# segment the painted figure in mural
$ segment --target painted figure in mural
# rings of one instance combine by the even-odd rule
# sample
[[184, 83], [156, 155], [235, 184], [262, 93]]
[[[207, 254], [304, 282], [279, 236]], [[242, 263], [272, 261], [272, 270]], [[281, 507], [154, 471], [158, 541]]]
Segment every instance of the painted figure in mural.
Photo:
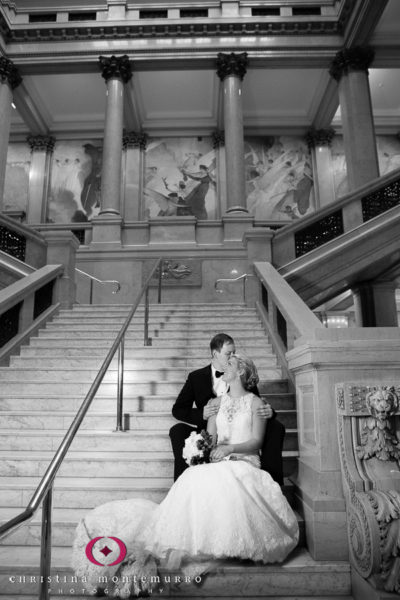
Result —
[[99, 149], [91, 144], [88, 143], [83, 146], [86, 154], [91, 158], [91, 169], [84, 179], [83, 188], [81, 194], [81, 204], [88, 220], [91, 217], [94, 209], [100, 206], [101, 171], [101, 154]]
[[194, 173], [190, 172], [184, 168], [181, 169], [183, 176], [199, 182], [196, 186], [185, 198], [187, 205], [191, 211], [192, 214], [199, 219], [207, 219], [208, 216], [205, 205], [205, 199], [209, 189], [210, 183], [215, 185], [215, 180], [211, 177], [209, 168], [202, 163], [199, 167], [200, 171]]

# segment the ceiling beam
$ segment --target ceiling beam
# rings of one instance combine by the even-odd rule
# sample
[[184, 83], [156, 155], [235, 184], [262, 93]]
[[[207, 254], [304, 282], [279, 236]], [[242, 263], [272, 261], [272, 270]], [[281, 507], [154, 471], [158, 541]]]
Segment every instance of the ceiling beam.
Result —
[[14, 91], [13, 94], [14, 103], [19, 114], [27, 126], [31, 134], [38, 135], [38, 134], [47, 135], [50, 128], [50, 124], [34, 102], [23, 81]]
[[390, 0], [358, 0], [354, 9], [346, 26], [344, 34], [344, 46], [349, 47], [368, 44], [381, 17], [389, 1]]

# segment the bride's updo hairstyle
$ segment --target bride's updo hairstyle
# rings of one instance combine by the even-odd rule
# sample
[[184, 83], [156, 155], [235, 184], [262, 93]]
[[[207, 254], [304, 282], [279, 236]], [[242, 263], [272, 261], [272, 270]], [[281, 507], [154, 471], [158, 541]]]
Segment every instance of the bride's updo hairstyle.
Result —
[[237, 359], [241, 382], [244, 388], [248, 391], [255, 387], [258, 384], [259, 380], [258, 372], [254, 363], [251, 359], [243, 355], [239, 354], [235, 354], [234, 357]]

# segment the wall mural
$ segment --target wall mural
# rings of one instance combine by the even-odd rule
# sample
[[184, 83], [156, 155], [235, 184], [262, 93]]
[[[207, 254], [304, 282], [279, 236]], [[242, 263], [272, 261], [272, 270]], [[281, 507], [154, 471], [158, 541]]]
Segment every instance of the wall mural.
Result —
[[99, 213], [102, 157], [102, 151], [97, 142], [88, 141], [84, 143], [73, 141], [56, 144], [53, 154], [52, 159], [47, 219], [48, 222], [59, 223], [82, 222], [90, 220]]
[[[384, 175], [396, 169], [400, 169], [400, 139], [394, 135], [386, 135], [384, 136], [377, 136], [376, 140], [380, 175]], [[332, 142], [332, 159], [336, 197], [342, 197], [348, 193], [347, 171], [342, 136], [335, 136]]]
[[3, 204], [4, 210], [11, 210], [27, 212], [28, 200], [30, 161], [31, 154], [29, 146], [24, 143], [10, 143], [8, 147]]
[[306, 143], [302, 138], [285, 136], [259, 138], [245, 138], [246, 193], [248, 210], [256, 219], [281, 220], [295, 220], [314, 211], [314, 192], [310, 153]]
[[183, 216], [192, 215], [200, 219], [214, 219], [218, 217], [217, 198], [217, 192], [216, 153], [212, 146], [212, 138], [175, 138], [153, 139], [148, 141], [145, 157], [144, 204], [143, 215], [145, 219], [152, 217]]

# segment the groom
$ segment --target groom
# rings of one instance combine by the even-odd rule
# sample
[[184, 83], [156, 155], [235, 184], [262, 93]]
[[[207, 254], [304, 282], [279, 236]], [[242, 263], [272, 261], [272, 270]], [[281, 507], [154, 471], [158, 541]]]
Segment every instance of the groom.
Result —
[[[210, 345], [212, 359], [211, 364], [190, 373], [172, 409], [173, 416], [179, 421], [183, 421], [172, 426], [169, 433], [175, 460], [174, 479], [175, 481], [188, 466], [182, 456], [185, 439], [195, 430], [200, 431], [207, 428], [207, 419], [218, 412], [218, 406], [210, 406], [208, 401], [227, 392], [227, 385], [221, 378], [229, 359], [235, 352], [235, 346], [233, 338], [224, 333], [219, 333], [212, 338]], [[282, 451], [285, 428], [276, 418], [276, 414], [267, 402], [259, 410], [259, 416], [268, 420], [263, 445], [261, 449], [261, 468], [270, 473], [274, 480], [283, 485]], [[258, 387], [248, 390], [259, 396]]]

